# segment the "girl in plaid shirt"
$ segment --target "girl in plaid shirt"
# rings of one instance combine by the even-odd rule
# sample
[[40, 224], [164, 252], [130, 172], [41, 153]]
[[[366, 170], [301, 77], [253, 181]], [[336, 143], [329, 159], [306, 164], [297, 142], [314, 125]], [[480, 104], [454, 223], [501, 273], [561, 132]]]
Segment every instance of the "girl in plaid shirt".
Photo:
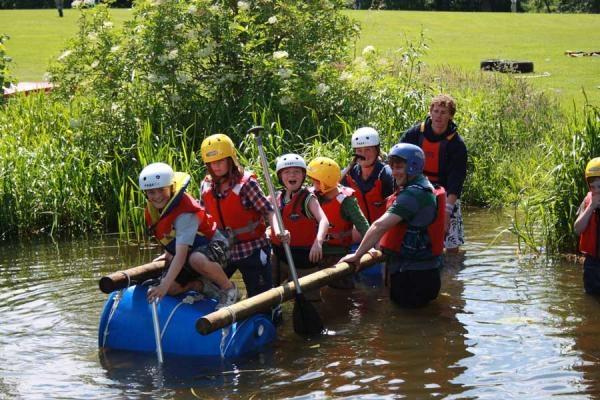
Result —
[[281, 237], [272, 206], [261, 189], [254, 175], [244, 170], [239, 163], [234, 145], [230, 138], [223, 134], [216, 134], [205, 138], [201, 145], [201, 156], [207, 167], [208, 173], [201, 186], [201, 201], [208, 213], [216, 219], [219, 227], [227, 232], [232, 243], [231, 257], [225, 272], [229, 278], [239, 269], [242, 275], [249, 298], [272, 288], [272, 278], [270, 258], [271, 248], [265, 232], [266, 228], [265, 220], [269, 222], [275, 234]]

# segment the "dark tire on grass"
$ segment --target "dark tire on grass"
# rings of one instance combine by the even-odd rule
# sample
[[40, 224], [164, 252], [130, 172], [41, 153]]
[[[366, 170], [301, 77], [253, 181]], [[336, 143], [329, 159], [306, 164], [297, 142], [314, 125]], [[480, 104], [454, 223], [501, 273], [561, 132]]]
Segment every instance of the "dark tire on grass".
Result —
[[480, 62], [480, 70], [496, 71], [508, 73], [530, 73], [534, 71], [534, 65], [532, 61], [501, 60], [484, 60]]

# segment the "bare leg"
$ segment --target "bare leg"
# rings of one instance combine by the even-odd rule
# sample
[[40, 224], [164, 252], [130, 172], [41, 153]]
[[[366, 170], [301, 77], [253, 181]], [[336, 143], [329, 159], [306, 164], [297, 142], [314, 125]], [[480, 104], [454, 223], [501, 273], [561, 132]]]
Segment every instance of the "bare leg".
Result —
[[210, 261], [205, 255], [199, 252], [193, 252], [189, 258], [189, 265], [198, 273], [204, 276], [219, 286], [223, 290], [232, 288], [233, 284], [227, 277], [221, 266], [218, 263]]

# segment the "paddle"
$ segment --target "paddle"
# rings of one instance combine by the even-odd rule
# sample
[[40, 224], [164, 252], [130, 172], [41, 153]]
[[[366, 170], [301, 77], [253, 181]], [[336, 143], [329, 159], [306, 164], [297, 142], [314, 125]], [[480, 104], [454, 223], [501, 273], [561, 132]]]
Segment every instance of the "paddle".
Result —
[[[290, 248], [288, 243], [283, 243], [283, 247], [286, 255], [287, 261], [294, 283], [296, 291], [295, 298], [295, 303], [293, 311], [293, 323], [294, 331], [299, 334], [312, 335], [320, 334], [323, 330], [323, 324], [319, 314], [312, 303], [309, 302], [303, 295], [298, 279]], [[261, 133], [265, 129], [261, 126], [254, 126], [247, 131], [247, 134], [253, 134], [257, 144], [264, 176], [269, 192], [278, 224], [281, 232], [285, 230], [280, 210], [276, 202], [275, 192], [271, 177], [265, 152], [263, 147]]]
[[359, 160], [363, 160], [367, 159], [363, 156], [355, 153], [353, 153], [353, 157], [352, 161], [347, 167], [341, 177], [340, 181], [348, 174], [349, 174], [351, 170], [352, 170]]

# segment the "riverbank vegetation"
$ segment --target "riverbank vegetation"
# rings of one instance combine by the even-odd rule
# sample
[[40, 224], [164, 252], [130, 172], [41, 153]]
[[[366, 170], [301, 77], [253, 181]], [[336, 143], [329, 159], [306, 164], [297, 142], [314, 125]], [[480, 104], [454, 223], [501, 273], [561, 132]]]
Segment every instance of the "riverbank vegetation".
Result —
[[[138, 172], [149, 162], [164, 161], [192, 174], [194, 195], [204, 172], [198, 153], [201, 140], [208, 134], [223, 132], [235, 139], [244, 165], [260, 172], [256, 149], [246, 130], [253, 124], [263, 124], [272, 130], [265, 142], [269, 159], [293, 150], [307, 156], [330, 155], [343, 165], [349, 162], [349, 137], [355, 127], [371, 124], [383, 133], [386, 149], [396, 142], [402, 131], [425, 116], [429, 99], [439, 92], [450, 92], [458, 101], [457, 123], [469, 149], [469, 173], [463, 197], [468, 205], [499, 207], [522, 207], [531, 218], [515, 220], [514, 230], [536, 249], [541, 238], [538, 233], [554, 229], [547, 209], [541, 219], [537, 217], [553, 186], [560, 155], [575, 138], [599, 136], [597, 116], [590, 107], [585, 116], [573, 114], [568, 125], [559, 103], [546, 93], [534, 90], [528, 81], [504, 75], [473, 72], [447, 66], [427, 67], [423, 61], [429, 45], [425, 34], [405, 42], [399, 51], [385, 52], [368, 45], [352, 58], [350, 49], [357, 38], [358, 27], [348, 15], [338, 12], [344, 2], [336, 1], [298, 3], [291, 0], [244, 2], [169, 1], [140, 1], [121, 30], [116, 27], [104, 5], [82, 12], [77, 33], [50, 69], [51, 78], [58, 86], [52, 94], [11, 97], [0, 113], [0, 163], [2, 174], [0, 190], [0, 232], [3, 238], [43, 233], [68, 234], [119, 230], [127, 239], [141, 239], [143, 197], [136, 186]], [[586, 159], [573, 157], [563, 171], [582, 178]], [[570, 187], [573, 204], [581, 196]], [[565, 218], [556, 205], [553, 218]], [[589, 147], [590, 155], [600, 150]], [[568, 183], [562, 183], [567, 197]]]

